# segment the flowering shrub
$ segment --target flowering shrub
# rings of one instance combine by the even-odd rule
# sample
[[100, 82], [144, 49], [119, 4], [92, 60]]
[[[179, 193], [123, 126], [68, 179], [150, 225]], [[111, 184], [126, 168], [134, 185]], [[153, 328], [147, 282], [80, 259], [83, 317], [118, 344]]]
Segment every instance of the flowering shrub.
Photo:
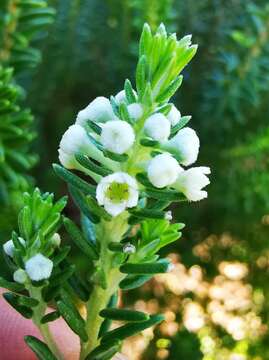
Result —
[[[179, 74], [195, 54], [197, 46], [191, 44], [191, 35], [178, 40], [175, 34], [167, 35], [164, 25], [160, 25], [154, 35], [146, 23], [141, 36], [135, 90], [129, 80], [125, 81], [124, 90], [109, 99], [98, 97], [78, 113], [75, 123], [67, 129], [61, 140], [59, 148], [59, 159], [62, 165], [54, 164], [55, 173], [67, 183], [72, 197], [81, 212], [82, 230], [70, 219], [60, 214], [66, 203], [65, 197], [53, 204], [53, 196], [47, 193], [41, 194], [37, 189], [32, 195], [26, 194], [24, 198], [24, 206], [19, 215], [19, 234], [13, 232], [12, 237], [4, 246], [7, 259], [13, 271], [14, 283], [1, 279], [1, 285], [12, 291], [3, 295], [14, 308], [27, 318], [32, 318], [43, 335], [46, 345], [33, 337], [26, 337], [26, 342], [41, 359], [62, 358], [57, 346], [57, 339], [52, 340], [46, 323], [62, 316], [81, 341], [80, 359], [110, 359], [119, 350], [124, 339], [163, 321], [164, 317], [158, 314], [150, 315], [143, 312], [117, 308], [118, 289], [127, 290], [139, 287], [157, 273], [165, 273], [172, 268], [170, 260], [161, 258], [158, 252], [161, 248], [175, 241], [180, 237], [183, 224], [170, 224], [173, 214], [165, 209], [173, 202], [188, 201], [198, 201], [207, 197], [204, 187], [210, 183], [207, 175], [211, 172], [208, 167], [184, 168], [196, 162], [199, 149], [199, 140], [194, 130], [184, 127], [192, 117], [182, 115], [169, 100], [181, 85], [183, 77]], [[74, 243], [87, 257], [93, 271], [83, 279], [67, 259], [70, 247], [61, 247], [60, 238], [57, 232], [62, 222]], [[74, 299], [82, 301], [86, 312], [86, 319], [81, 315], [76, 306]], [[127, 323], [110, 331], [111, 320], [120, 320]], [[47, 303], [53, 304], [56, 310], [45, 315]], [[71, 170], [76, 170], [92, 180], [83, 179]], [[27, 290], [29, 296], [21, 295], [22, 290]]]

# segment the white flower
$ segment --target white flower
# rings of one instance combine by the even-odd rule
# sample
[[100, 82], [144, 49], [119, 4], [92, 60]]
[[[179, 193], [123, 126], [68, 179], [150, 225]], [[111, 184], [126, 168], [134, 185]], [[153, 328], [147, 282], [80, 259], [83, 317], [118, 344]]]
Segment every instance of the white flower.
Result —
[[167, 153], [165, 153], [156, 156], [150, 160], [147, 171], [147, 174], [150, 181], [155, 187], [160, 188], [173, 184], [176, 180], [180, 171], [184, 171], [183, 170], [178, 163], [177, 160]]
[[100, 139], [102, 144], [104, 148], [114, 153], [122, 154], [129, 150], [133, 144], [135, 139], [135, 134], [133, 129], [131, 125], [124, 121], [118, 120], [116, 121], [110, 121], [103, 125]]
[[180, 111], [172, 104], [171, 110], [170, 111], [167, 115], [167, 117], [171, 124], [171, 126], [174, 126], [180, 121], [181, 115]]
[[[7, 241], [7, 242], [3, 244], [3, 249], [6, 254], [11, 257], [13, 257], [14, 253], [15, 247], [12, 240], [11, 240]], [[24, 239], [20, 237], [18, 238], [20, 242], [24, 247], [25, 245], [26, 244]]]
[[101, 151], [97, 149], [95, 145], [91, 141], [88, 136], [85, 129], [82, 126], [74, 124], [69, 127], [64, 134], [60, 142], [59, 155], [59, 159], [62, 165], [70, 169], [81, 169], [81, 167], [75, 159], [74, 155], [79, 152], [90, 156], [99, 162], [102, 157]]
[[19, 269], [14, 272], [13, 277], [14, 281], [18, 283], [23, 284], [26, 282], [28, 277], [26, 272], [22, 269]]
[[38, 281], [49, 278], [52, 272], [53, 267], [53, 263], [50, 259], [39, 253], [38, 253], [28, 260], [26, 261], [25, 266], [26, 271], [31, 280]]
[[159, 141], [163, 141], [167, 140], [170, 134], [170, 130], [171, 126], [169, 121], [164, 115], [160, 113], [158, 113], [151, 115], [146, 121], [144, 126], [144, 130], [146, 134], [147, 135], [153, 139]]
[[103, 178], [99, 183], [96, 190], [96, 197], [99, 205], [103, 205], [106, 211], [113, 216], [117, 216], [121, 213], [127, 208], [135, 207], [138, 202], [138, 189], [136, 180], [132, 177], [126, 173], [122, 172], [117, 172]]
[[171, 139], [163, 144], [162, 143], [162, 148], [176, 155], [180, 158], [180, 163], [186, 166], [193, 164], [197, 159], [199, 151], [200, 142], [198, 137], [196, 133], [193, 129], [186, 127], [186, 128], [179, 130], [177, 134]]
[[176, 181], [173, 185], [174, 188], [184, 193], [187, 198], [191, 201], [198, 201], [203, 199], [207, 197], [207, 192], [202, 189], [210, 183], [210, 182], [207, 176], [211, 172], [209, 167], [195, 167], [179, 173], [178, 177]]
[[112, 120], [116, 118], [115, 113], [114, 115], [113, 109], [110, 102], [108, 98], [102, 97], [98, 97], [92, 101], [89, 105], [78, 113], [76, 121], [76, 124], [83, 126], [86, 124], [86, 121], [91, 120], [97, 122], [104, 122]]
[[137, 120], [142, 117], [143, 113], [143, 108], [141, 104], [137, 103], [133, 103], [129, 105], [128, 105], [127, 109], [129, 114], [132, 119]]

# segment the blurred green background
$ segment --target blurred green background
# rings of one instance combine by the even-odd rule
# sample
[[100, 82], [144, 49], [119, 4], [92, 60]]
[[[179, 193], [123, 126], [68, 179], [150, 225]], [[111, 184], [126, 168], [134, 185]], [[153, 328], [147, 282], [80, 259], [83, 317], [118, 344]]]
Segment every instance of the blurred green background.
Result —
[[[153, 311], [160, 309], [167, 313], [168, 325], [128, 341], [124, 349], [130, 360], [150, 359], [259, 360], [269, 359], [268, 339], [269, 291], [268, 279], [269, 259], [269, 166], [269, 6], [268, 1], [229, 0], [52, 0], [48, 3], [56, 10], [56, 17], [44, 36], [36, 40], [35, 47], [41, 49], [42, 61], [34, 70], [19, 72], [15, 78], [28, 94], [23, 103], [31, 108], [35, 118], [33, 127], [38, 134], [31, 150], [41, 158], [32, 171], [33, 180], [42, 190], [54, 192], [59, 196], [66, 192], [64, 185], [53, 175], [51, 163], [57, 161], [57, 148], [61, 137], [66, 128], [73, 123], [77, 112], [98, 95], [110, 96], [121, 90], [126, 76], [132, 80], [137, 58], [138, 39], [144, 22], [148, 22], [154, 30], [162, 21], [170, 32], [177, 32], [178, 37], [191, 33], [199, 48], [198, 53], [184, 72], [184, 81], [174, 101], [183, 115], [192, 114], [191, 126], [200, 134], [201, 148], [198, 164], [212, 167], [212, 173], [208, 199], [200, 203], [182, 205], [174, 210], [176, 220], [186, 223], [183, 239], [166, 250], [176, 264], [175, 270], [168, 279], [157, 278], [139, 291], [130, 293], [123, 301], [136, 307]], [[15, 192], [9, 205], [3, 206], [0, 216], [1, 242], [6, 241], [14, 224], [19, 194]], [[67, 210], [75, 215], [71, 203]]]

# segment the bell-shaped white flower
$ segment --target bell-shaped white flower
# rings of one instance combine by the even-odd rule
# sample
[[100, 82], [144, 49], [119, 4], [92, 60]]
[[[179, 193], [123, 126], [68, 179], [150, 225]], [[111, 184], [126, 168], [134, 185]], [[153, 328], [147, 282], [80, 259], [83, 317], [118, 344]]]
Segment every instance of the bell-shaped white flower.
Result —
[[53, 263], [51, 260], [40, 253], [38, 253], [28, 260], [26, 261], [25, 265], [25, 269], [27, 273], [31, 280], [35, 281], [39, 281], [44, 279], [48, 279], [51, 275], [53, 267]]
[[131, 125], [124, 121], [119, 120], [115, 121], [110, 121], [106, 123], [102, 126], [102, 130], [100, 140], [105, 149], [117, 154], [122, 154], [129, 150], [132, 146], [135, 140], [135, 134], [133, 129]]
[[28, 277], [26, 272], [24, 272], [26, 271], [22, 269], [18, 269], [14, 272], [13, 277], [14, 281], [18, 283], [23, 284], [27, 281]]
[[112, 106], [109, 100], [105, 97], [98, 97], [92, 101], [87, 107], [80, 111], [79, 112], [76, 119], [76, 124], [78, 124], [82, 126], [85, 126], [86, 122], [89, 120], [96, 122], [104, 122], [112, 120], [116, 118], [115, 114], [114, 114]]
[[162, 141], [160, 142], [167, 140], [170, 134], [170, 132], [171, 126], [169, 121], [164, 115], [160, 113], [158, 113], [151, 115], [145, 122], [144, 127], [144, 131], [146, 135], [157, 141]]
[[66, 167], [70, 169], [74, 169], [74, 168], [78, 169], [80, 168], [77, 162], [74, 157], [76, 153], [80, 152], [93, 158], [98, 161], [103, 157], [101, 151], [97, 149], [95, 145], [91, 141], [88, 136], [85, 129], [81, 125], [74, 124], [69, 127], [64, 134], [60, 142], [59, 153], [59, 159], [62, 164]]
[[155, 187], [160, 188], [173, 184], [177, 178], [179, 173], [183, 170], [178, 163], [177, 160], [167, 153], [165, 153], [156, 156], [150, 160], [147, 171], [147, 174], [150, 181]]
[[193, 129], [187, 127], [178, 131], [178, 132], [173, 138], [166, 142], [162, 144], [162, 149], [167, 150], [179, 158], [180, 163], [186, 166], [193, 164], [197, 159], [199, 151], [200, 143], [199, 139], [196, 133]]
[[134, 120], [136, 121], [142, 117], [143, 113], [143, 106], [139, 103], [133, 103], [129, 105], [128, 105], [127, 109], [128, 109], [129, 116]]
[[203, 199], [207, 197], [207, 192], [202, 189], [210, 183], [209, 178], [205, 175], [209, 175], [211, 172], [209, 167], [194, 167], [182, 172], [180, 172], [176, 181], [173, 185], [173, 187], [181, 192], [186, 196], [188, 200], [193, 201], [198, 201]]
[[[7, 242], [3, 244], [3, 249], [6, 254], [10, 257], [12, 258], [14, 254], [15, 247], [12, 240], [11, 240], [7, 241]], [[20, 237], [18, 239], [23, 246], [25, 246], [25, 244], [26, 244], [24, 239]]]
[[127, 208], [131, 208], [136, 206], [138, 202], [139, 193], [137, 183], [135, 179], [128, 174], [123, 172], [117, 172], [103, 178], [99, 183], [96, 190], [96, 197], [99, 205], [103, 205], [106, 211], [113, 216], [116, 216], [123, 212]]
[[181, 118], [181, 114], [179, 110], [172, 104], [171, 110], [170, 111], [167, 115], [167, 119], [170, 121], [171, 125], [171, 126], [175, 126], [180, 120]]

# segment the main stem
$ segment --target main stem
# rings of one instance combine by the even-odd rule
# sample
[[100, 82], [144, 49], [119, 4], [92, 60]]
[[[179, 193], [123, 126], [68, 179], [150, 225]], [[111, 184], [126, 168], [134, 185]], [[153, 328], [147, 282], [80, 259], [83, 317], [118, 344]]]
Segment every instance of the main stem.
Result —
[[106, 307], [111, 297], [117, 290], [119, 286], [119, 283], [125, 276], [113, 264], [114, 254], [108, 248], [108, 244], [111, 242], [120, 242], [124, 233], [126, 232], [128, 226], [127, 223], [127, 218], [126, 214], [123, 214], [109, 222], [102, 221], [100, 225], [98, 225], [97, 232], [97, 237], [100, 242], [100, 250], [99, 271], [102, 271], [105, 278], [106, 286], [97, 283], [94, 287], [89, 301], [86, 306], [87, 311], [86, 328], [89, 338], [88, 342], [84, 343], [81, 343], [81, 350], [80, 359], [83, 360], [95, 347], [99, 345], [99, 332], [104, 318], [99, 316], [100, 311]]

